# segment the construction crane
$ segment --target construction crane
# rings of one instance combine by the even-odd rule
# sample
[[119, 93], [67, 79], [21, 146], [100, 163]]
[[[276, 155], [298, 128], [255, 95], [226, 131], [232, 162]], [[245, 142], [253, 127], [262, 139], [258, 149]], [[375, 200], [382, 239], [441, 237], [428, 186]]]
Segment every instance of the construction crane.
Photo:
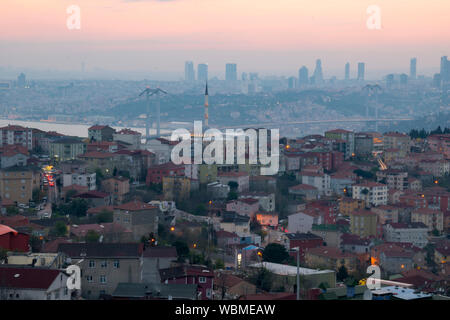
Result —
[[146, 143], [150, 138], [150, 102], [149, 97], [156, 95], [157, 97], [156, 101], [157, 125], [157, 130], [156, 137], [160, 138], [160, 100], [159, 98], [160, 94], [167, 94], [167, 92], [159, 88], [153, 89], [151, 89], [148, 85], [145, 90], [142, 91], [139, 95], [139, 96], [146, 95]]

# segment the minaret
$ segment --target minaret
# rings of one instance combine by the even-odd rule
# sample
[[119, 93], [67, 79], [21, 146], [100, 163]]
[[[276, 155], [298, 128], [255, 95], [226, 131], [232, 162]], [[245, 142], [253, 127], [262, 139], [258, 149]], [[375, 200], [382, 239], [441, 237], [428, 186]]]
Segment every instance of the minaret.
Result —
[[209, 114], [208, 109], [209, 105], [208, 100], [208, 86], [206, 81], [205, 94], [205, 101], [204, 105], [205, 109], [204, 120], [204, 126], [207, 127], [208, 127], [208, 122]]

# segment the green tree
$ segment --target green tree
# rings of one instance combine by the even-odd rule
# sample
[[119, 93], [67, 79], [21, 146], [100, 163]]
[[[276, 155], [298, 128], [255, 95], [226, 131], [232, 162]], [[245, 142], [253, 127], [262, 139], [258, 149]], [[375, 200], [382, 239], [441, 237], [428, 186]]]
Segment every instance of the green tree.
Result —
[[185, 242], [178, 240], [173, 243], [174, 248], [175, 246], [176, 248], [176, 249], [178, 257], [178, 261], [183, 262], [189, 255], [189, 249], [188, 245]]
[[207, 214], [207, 210], [205, 205], [203, 204], [198, 204], [195, 210], [195, 214], [201, 216], [205, 216]]
[[286, 249], [283, 245], [275, 243], [269, 243], [265, 248], [263, 252], [263, 260], [269, 262], [278, 263], [282, 263], [288, 260], [290, 256]]
[[67, 233], [67, 228], [66, 224], [62, 221], [57, 221], [51, 231], [51, 233], [57, 236], [62, 237], [66, 235]]
[[6, 210], [8, 216], [11, 216], [19, 214], [19, 209], [17, 207], [13, 206], [8, 206]]
[[106, 223], [113, 222], [113, 212], [106, 210], [102, 210], [97, 216], [97, 223]]
[[66, 203], [70, 202], [73, 197], [77, 194], [77, 191], [73, 189], [66, 191], [65, 201]]
[[271, 272], [265, 268], [260, 268], [256, 273], [250, 280], [254, 284], [260, 289], [266, 291], [271, 291], [274, 276], [272, 272]]
[[238, 195], [237, 192], [233, 191], [231, 191], [228, 193], [227, 200], [234, 200], [238, 199]]
[[100, 238], [100, 234], [98, 233], [94, 230], [88, 230], [87, 234], [86, 232], [85, 241], [88, 243], [96, 243], [98, 242]]
[[224, 261], [222, 259], [218, 259], [215, 261], [215, 265], [214, 268], [217, 269], [224, 269], [225, 265], [224, 266]]
[[233, 181], [229, 181], [228, 184], [230, 188], [230, 190], [235, 191], [238, 189], [239, 185], [237, 182]]

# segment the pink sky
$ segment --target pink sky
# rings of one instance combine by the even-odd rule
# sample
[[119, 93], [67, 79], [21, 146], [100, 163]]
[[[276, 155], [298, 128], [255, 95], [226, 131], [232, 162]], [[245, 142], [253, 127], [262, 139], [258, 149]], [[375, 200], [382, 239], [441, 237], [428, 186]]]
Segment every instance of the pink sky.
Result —
[[[354, 64], [361, 60], [374, 67], [386, 68], [403, 63], [406, 67], [410, 57], [418, 56], [418, 68], [433, 69], [438, 67], [440, 55], [450, 55], [450, 1], [446, 0], [306, 0], [176, 0], [168, 1], [146, 0], [1, 0], [0, 5], [0, 57], [5, 65], [35, 67], [42, 66], [58, 68], [79, 68], [81, 61], [104, 68], [130, 70], [138, 68], [138, 60], [147, 56], [157, 61], [159, 69], [182, 70], [182, 61], [209, 62], [211, 70], [222, 70], [224, 62], [234, 61], [243, 69], [275, 70], [274, 61], [278, 61], [280, 71], [298, 69], [301, 65], [313, 63], [316, 57], [321, 57], [332, 68], [340, 68], [347, 60]], [[366, 26], [366, 8], [374, 3], [381, 8], [382, 30], [369, 30]], [[71, 31], [66, 28], [66, 8], [74, 3], [81, 8], [81, 30]]]

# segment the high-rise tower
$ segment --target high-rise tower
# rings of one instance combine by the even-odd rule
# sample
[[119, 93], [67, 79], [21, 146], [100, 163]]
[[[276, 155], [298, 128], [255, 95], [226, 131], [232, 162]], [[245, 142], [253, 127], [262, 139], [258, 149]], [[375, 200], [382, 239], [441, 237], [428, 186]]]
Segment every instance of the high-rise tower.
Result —
[[349, 80], [350, 78], [350, 64], [348, 61], [345, 65], [345, 80]]
[[364, 81], [365, 77], [365, 63], [361, 62], [359, 63], [358, 64], [358, 71], [357, 80], [360, 81]]
[[412, 58], [410, 61], [410, 78], [412, 79], [416, 79], [416, 72], [417, 60], [416, 58]]
[[207, 128], [209, 125], [208, 121], [209, 117], [209, 113], [208, 108], [209, 108], [208, 95], [208, 86], [206, 81], [205, 92], [205, 98], [204, 105], [205, 109], [204, 120], [204, 126]]

